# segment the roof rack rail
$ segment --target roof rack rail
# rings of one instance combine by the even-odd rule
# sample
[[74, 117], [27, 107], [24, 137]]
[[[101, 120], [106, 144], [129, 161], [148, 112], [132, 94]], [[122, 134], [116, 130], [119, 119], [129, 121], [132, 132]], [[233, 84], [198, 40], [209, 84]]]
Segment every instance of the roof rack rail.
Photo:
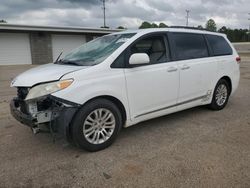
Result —
[[[177, 28], [188, 29], [199, 30], [206, 31], [210, 31], [204, 28], [191, 27], [187, 26], [169, 26], [169, 28]], [[212, 32], [211, 30], [210, 32]]]

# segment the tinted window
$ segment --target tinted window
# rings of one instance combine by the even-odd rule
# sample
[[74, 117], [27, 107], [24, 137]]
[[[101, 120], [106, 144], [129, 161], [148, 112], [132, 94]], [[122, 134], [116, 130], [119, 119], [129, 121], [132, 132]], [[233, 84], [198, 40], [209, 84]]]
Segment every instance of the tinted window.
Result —
[[176, 49], [175, 54], [176, 52], [176, 58], [179, 60], [191, 59], [195, 58], [199, 58], [208, 57], [208, 51], [204, 36], [200, 34], [182, 33], [174, 33], [172, 34], [174, 43], [175, 43]]
[[230, 55], [232, 54], [232, 50], [228, 43], [227, 42], [224, 38], [225, 37], [213, 35], [206, 35], [207, 38], [212, 51], [214, 56], [226, 55]]
[[124, 68], [125, 66], [125, 53], [124, 52], [122, 53], [117, 57], [119, 58], [115, 58], [117, 59], [112, 63], [111, 68]]
[[168, 57], [166, 48], [163, 36], [152, 36], [140, 40], [135, 43], [130, 49], [131, 49], [131, 55], [135, 53], [147, 53], [150, 59], [150, 64], [154, 64], [166, 62], [168, 61]]

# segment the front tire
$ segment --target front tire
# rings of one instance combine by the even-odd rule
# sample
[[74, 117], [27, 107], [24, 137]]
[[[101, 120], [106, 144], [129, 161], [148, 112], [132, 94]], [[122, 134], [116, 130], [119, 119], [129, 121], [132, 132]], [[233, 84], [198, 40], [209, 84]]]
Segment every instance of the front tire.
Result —
[[224, 79], [220, 79], [222, 80], [219, 80], [215, 88], [213, 96], [212, 101], [209, 105], [208, 107], [213, 110], [222, 110], [227, 104], [230, 94], [230, 90], [229, 83]]
[[73, 141], [74, 141], [76, 145], [88, 151], [98, 151], [106, 148], [112, 144], [116, 138], [122, 126], [122, 119], [120, 111], [114, 103], [106, 99], [99, 98], [101, 99], [96, 99], [89, 102], [82, 107], [76, 115], [73, 121], [71, 129]]

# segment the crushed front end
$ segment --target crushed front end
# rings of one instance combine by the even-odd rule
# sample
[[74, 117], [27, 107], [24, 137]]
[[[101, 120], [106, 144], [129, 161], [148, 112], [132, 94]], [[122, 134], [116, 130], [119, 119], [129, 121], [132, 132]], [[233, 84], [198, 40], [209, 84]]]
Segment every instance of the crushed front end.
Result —
[[13, 98], [10, 104], [10, 109], [11, 113], [15, 119], [24, 124], [32, 128], [33, 132], [36, 133], [43, 129], [47, 129], [49, 132], [58, 133], [64, 136], [68, 139], [70, 139], [70, 135], [69, 131], [70, 123], [74, 115], [78, 109], [79, 105], [66, 100], [55, 97], [51, 95], [47, 95], [29, 100], [25, 100], [29, 92], [30, 88], [26, 87], [17, 87], [17, 97]]

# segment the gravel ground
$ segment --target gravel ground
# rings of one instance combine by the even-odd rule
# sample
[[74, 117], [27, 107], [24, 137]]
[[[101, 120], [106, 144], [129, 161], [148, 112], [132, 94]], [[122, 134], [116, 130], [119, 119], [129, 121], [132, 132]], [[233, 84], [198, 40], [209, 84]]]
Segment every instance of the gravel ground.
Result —
[[[235, 95], [231, 97], [227, 107], [223, 110], [218, 112], [211, 111], [203, 107], [198, 107], [138, 124], [129, 128], [123, 129], [115, 143], [110, 147], [100, 152], [92, 153], [80, 150], [59, 139], [53, 144], [50, 134], [43, 134], [33, 135], [30, 130], [13, 119], [9, 113], [9, 101], [16, 91], [8, 88], [9, 80], [1, 79], [0, 84], [0, 183], [0, 187], [151, 187], [246, 187], [250, 187], [250, 65], [250, 61], [241, 63], [241, 76], [240, 85]], [[6, 68], [0, 67], [0, 75], [6, 74]]]

